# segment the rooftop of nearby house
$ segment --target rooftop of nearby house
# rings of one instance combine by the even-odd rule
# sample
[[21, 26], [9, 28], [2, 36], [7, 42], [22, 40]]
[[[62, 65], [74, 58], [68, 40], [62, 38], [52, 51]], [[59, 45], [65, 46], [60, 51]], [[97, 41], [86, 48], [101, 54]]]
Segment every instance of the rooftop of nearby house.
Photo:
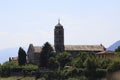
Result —
[[110, 50], [105, 50], [107, 51], [102, 51], [97, 53], [95, 53], [99, 55], [100, 54], [115, 54], [115, 52]]

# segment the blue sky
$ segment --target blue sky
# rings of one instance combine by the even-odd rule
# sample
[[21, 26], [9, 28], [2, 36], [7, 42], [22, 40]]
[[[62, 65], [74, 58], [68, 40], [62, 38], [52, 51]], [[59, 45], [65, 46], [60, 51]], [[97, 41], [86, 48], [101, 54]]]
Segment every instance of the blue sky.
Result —
[[61, 24], [64, 26], [65, 32], [65, 44], [78, 44], [76, 45], [84, 44], [88, 45], [93, 44], [102, 44], [107, 47], [116, 41], [120, 39], [120, 0], [0, 0], [0, 50], [8, 48], [19, 47], [19, 46], [28, 47], [29, 44], [32, 43], [35, 45], [42, 45], [47, 41], [49, 41], [52, 45], [54, 42], [53, 43], [54, 39], [53, 33], [54, 27], [57, 23], [58, 18], [62, 19], [61, 20]]

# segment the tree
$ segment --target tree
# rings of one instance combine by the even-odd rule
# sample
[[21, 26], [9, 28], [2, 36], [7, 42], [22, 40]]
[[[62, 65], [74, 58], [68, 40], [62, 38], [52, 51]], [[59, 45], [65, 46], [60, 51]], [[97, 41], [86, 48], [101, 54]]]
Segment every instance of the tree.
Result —
[[9, 57], [9, 63], [11, 61], [11, 57]]
[[89, 79], [90, 80], [97, 80], [94, 78], [96, 78], [95, 74], [96, 76], [96, 67], [97, 69], [96, 60], [95, 59], [87, 58], [85, 62], [84, 63], [85, 68], [86, 70], [85, 74]]
[[116, 61], [114, 62], [109, 66], [107, 71], [108, 73], [112, 73], [118, 71], [120, 71], [120, 61]]
[[100, 64], [99, 65], [101, 66], [98, 66], [102, 69], [107, 69], [111, 63], [112, 62], [111, 59], [107, 58], [103, 59], [102, 59]]
[[71, 62], [71, 65], [77, 68], [83, 68], [83, 62], [81, 58], [79, 57], [74, 58]]
[[19, 65], [25, 65], [26, 61], [26, 53], [23, 49], [23, 48], [20, 47], [19, 49], [18, 56], [18, 61]]
[[58, 69], [59, 65], [58, 62], [55, 57], [50, 57], [49, 60], [49, 69], [56, 70], [54, 69]]
[[72, 57], [70, 53], [64, 52], [57, 55], [57, 61], [59, 62], [59, 66], [62, 68], [64, 68], [65, 65], [70, 63], [72, 59]]
[[53, 54], [53, 49], [51, 45], [50, 45], [47, 41], [44, 45], [40, 54], [40, 67], [46, 67], [47, 69], [48, 66], [49, 58], [52, 57], [54, 53]]
[[79, 57], [82, 61], [83, 64], [84, 62], [87, 58], [95, 58], [95, 54], [94, 53], [86, 52], [81, 52], [79, 53], [78, 53], [77, 57]]
[[[115, 73], [119, 75], [118, 73], [119, 73], [120, 70], [120, 61], [116, 61], [116, 62], [114, 62], [108, 67], [108, 69], [107, 69], [107, 80], [110, 80], [111, 79], [112, 80], [112, 77], [115, 77], [115, 75], [114, 76], [112, 76]], [[115, 78], [116, 80], [118, 80]], [[117, 72], [118, 72], [118, 73]]]
[[0, 77], [1, 75], [1, 63], [0, 65]]
[[7, 77], [10, 76], [11, 72], [17, 68], [19, 68], [18, 63], [13, 61], [9, 61], [11, 62], [5, 62], [3, 65], [2, 63], [1, 69], [1, 74], [2, 72], [1, 76], [3, 77]]
[[120, 47], [119, 45], [117, 49], [115, 49], [115, 52], [120, 52]]

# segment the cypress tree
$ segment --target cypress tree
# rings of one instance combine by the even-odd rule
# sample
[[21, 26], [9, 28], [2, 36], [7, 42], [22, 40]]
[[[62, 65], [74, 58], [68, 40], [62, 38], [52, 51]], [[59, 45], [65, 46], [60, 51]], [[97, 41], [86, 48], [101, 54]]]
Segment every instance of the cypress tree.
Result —
[[18, 53], [18, 61], [19, 65], [25, 65], [26, 61], [26, 53], [23, 49], [23, 48], [20, 47]]

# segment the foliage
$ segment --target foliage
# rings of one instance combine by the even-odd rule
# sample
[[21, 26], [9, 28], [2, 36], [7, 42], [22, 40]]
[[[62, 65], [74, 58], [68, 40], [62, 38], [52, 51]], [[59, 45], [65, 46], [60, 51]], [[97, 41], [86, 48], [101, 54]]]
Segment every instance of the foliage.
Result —
[[107, 69], [108, 67], [112, 62], [113, 61], [109, 58], [106, 58], [102, 59], [97, 59], [98, 64], [97, 62], [97, 64], [98, 68], [103, 69]]
[[115, 49], [115, 52], [120, 52], [120, 47], [119, 45], [117, 49]]
[[6, 62], [1, 66], [4, 67], [8, 67], [12, 69], [15, 68], [19, 68], [19, 67], [18, 63], [14, 61], [9, 61], [11, 62]]
[[[0, 78], [0, 80], [35, 80], [35, 77], [8, 77], [6, 78]], [[44, 78], [38, 78], [40, 79], [36, 79], [39, 80], [47, 80]]]
[[49, 66], [49, 69], [55, 70], [56, 69], [59, 67], [59, 64], [55, 57], [50, 57], [49, 60], [49, 64], [48, 62]]
[[73, 59], [70, 64], [71, 64], [71, 66], [78, 68], [83, 68], [83, 62], [81, 58], [79, 57], [77, 57]]
[[[87, 58], [85, 62], [84, 61], [84, 66], [86, 71], [85, 72], [85, 76], [89, 78], [89, 80], [95, 80], [96, 79], [95, 75], [96, 73], [96, 67], [97, 69], [96, 60], [94, 58], [90, 59], [92, 58]], [[91, 72], [92, 72], [92, 73], [91, 74]]]
[[97, 69], [96, 72], [96, 77], [99, 79], [107, 77], [106, 76], [107, 70], [105, 69]]
[[50, 57], [53, 56], [54, 52], [53, 54], [53, 49], [51, 45], [50, 45], [47, 41], [44, 45], [40, 54], [40, 67], [46, 67], [47, 69], [48, 65], [48, 62]]
[[60, 68], [64, 68], [64, 66], [70, 63], [72, 59], [72, 57], [70, 53], [65, 52], [63, 53], [58, 54], [56, 58], [57, 58], [57, 60], [59, 63]]
[[89, 53], [85, 52], [81, 52], [79, 53], [78, 53], [77, 57], [79, 57], [82, 61], [83, 62], [89, 57]]
[[18, 61], [19, 65], [25, 65], [26, 63], [26, 53], [20, 46], [18, 53]]
[[[51, 46], [49, 43], [46, 43], [43, 47], [42, 51], [40, 55], [41, 56], [40, 61], [40, 67], [44, 67], [45, 68], [40, 68], [41, 72], [39, 76], [39, 77], [43, 77], [43, 80], [75, 80], [94, 80], [101, 79], [105, 77], [107, 73], [112, 73], [112, 72], [120, 70], [120, 56], [116, 56], [115, 58], [105, 58], [99, 59], [101, 58], [95, 58], [95, 55], [93, 53], [85, 52], [78, 53], [78, 55], [77, 56], [73, 58], [71, 54], [72, 53], [65, 52], [55, 55]], [[10, 76], [12, 70], [17, 68], [21, 68], [23, 72], [24, 71], [35, 71], [38, 70], [38, 66], [30, 64], [26, 64], [22, 66], [19, 66], [17, 62], [9, 61], [11, 62], [7, 62], [2, 65], [1, 65], [0, 69], [2, 73], [2, 76], [6, 76], [4, 77]], [[33, 72], [29, 72], [31, 73]], [[44, 69], [46, 70], [43, 70]]]
[[115, 61], [117, 62], [113, 62], [108, 68], [108, 73], [112, 73], [120, 70], [120, 61]]
[[28, 70], [32, 71], [33, 69], [33, 71], [38, 69], [38, 66], [37, 65], [27, 64], [23, 66], [22, 65], [23, 70]]
[[7, 77], [10, 76], [11, 71], [12, 71], [17, 68], [19, 68], [18, 63], [13, 61], [9, 61], [11, 62], [5, 62], [1, 67], [1, 74], [2, 72], [1, 76], [3, 77]]
[[85, 62], [84, 63], [84, 67], [89, 70], [95, 70], [97, 68], [96, 61], [96, 60], [92, 58], [91, 60], [91, 58], [87, 58]]
[[1, 67], [1, 63], [0, 66], [0, 76], [1, 74], [1, 69], [2, 71]]

